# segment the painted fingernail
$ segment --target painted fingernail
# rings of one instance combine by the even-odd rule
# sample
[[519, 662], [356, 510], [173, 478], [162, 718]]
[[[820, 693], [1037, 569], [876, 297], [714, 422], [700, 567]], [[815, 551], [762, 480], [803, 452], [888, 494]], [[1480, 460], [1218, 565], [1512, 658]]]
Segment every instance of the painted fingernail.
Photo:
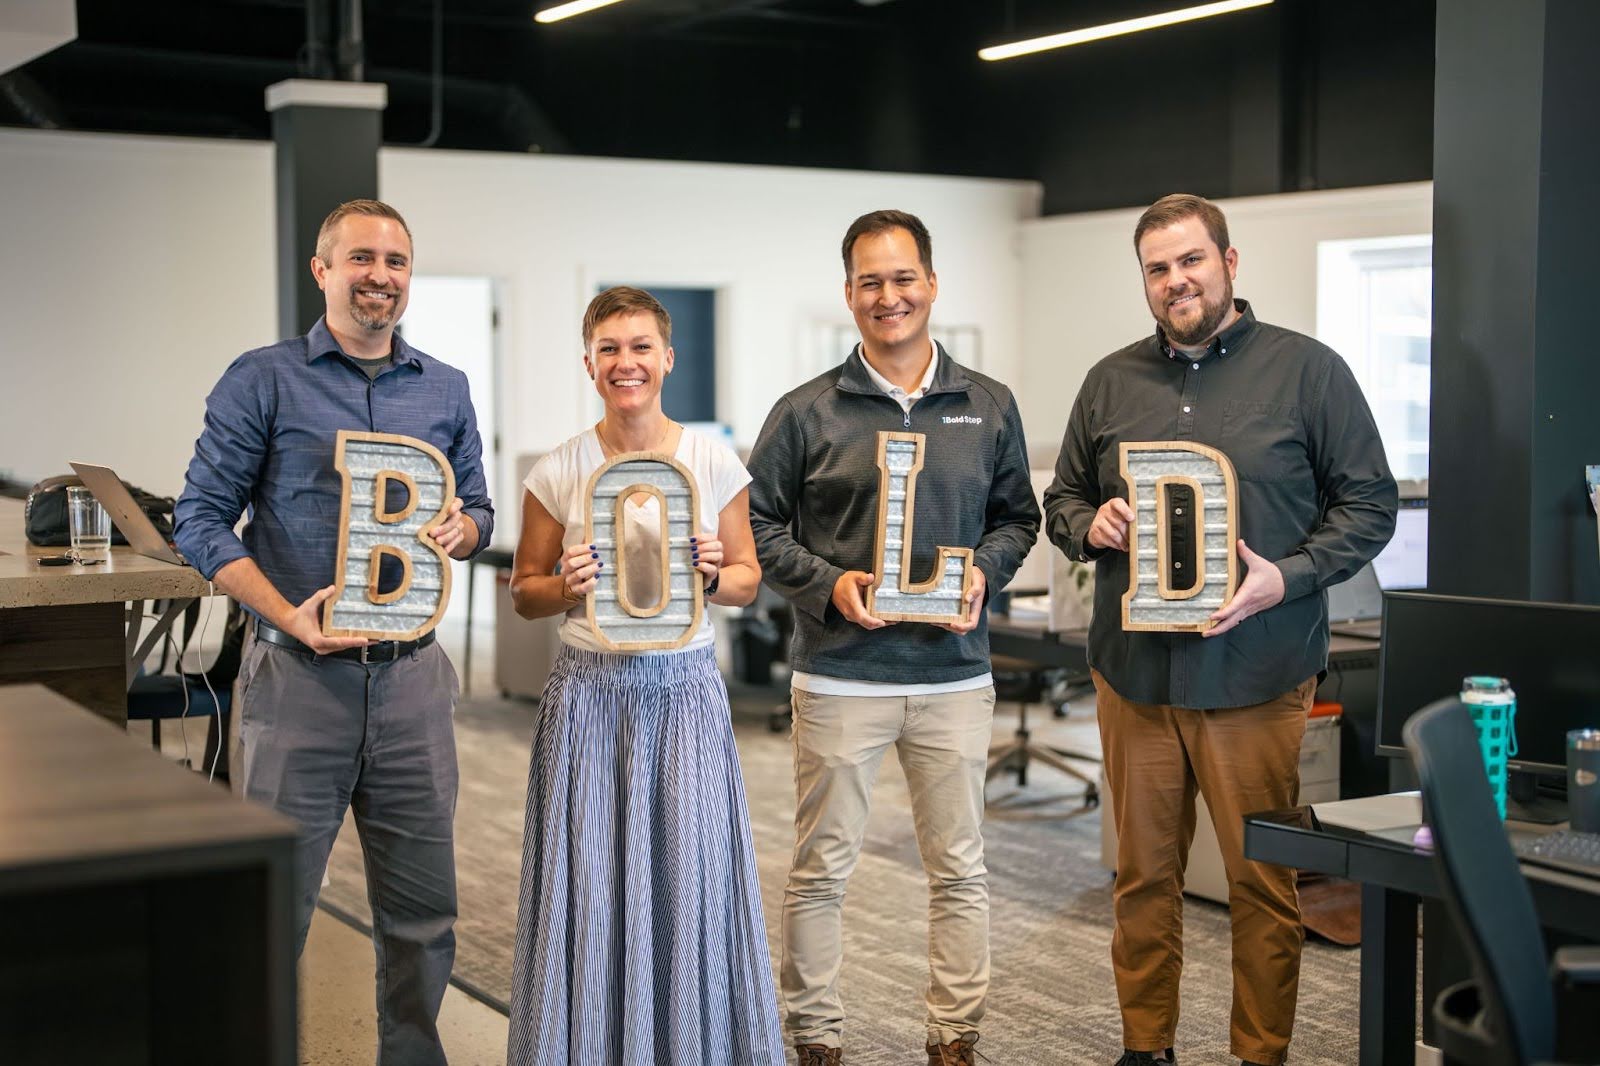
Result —
[[596, 563], [597, 569], [602, 568], [603, 568], [604, 565], [602, 561], [602, 563]]
[[593, 544], [588, 545], [592, 549], [590, 550], [596, 549], [597, 545]]
[[692, 556], [693, 561], [698, 561], [700, 557], [697, 551]]
[[597, 552], [592, 552], [591, 557], [595, 559], [598, 559], [599, 557]]
[[692, 544], [697, 542], [697, 538], [692, 536], [689, 538], [689, 542]]

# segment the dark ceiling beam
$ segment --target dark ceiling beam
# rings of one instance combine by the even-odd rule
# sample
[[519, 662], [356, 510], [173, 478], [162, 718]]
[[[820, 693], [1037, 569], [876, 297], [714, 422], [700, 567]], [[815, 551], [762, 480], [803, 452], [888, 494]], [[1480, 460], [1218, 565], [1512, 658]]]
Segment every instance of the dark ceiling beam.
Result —
[[[243, 82], [254, 81], [261, 87], [297, 74], [293, 60], [145, 48], [140, 46], [87, 43], [79, 41], [61, 56], [64, 62], [86, 64], [102, 72], [112, 70], [143, 78], [182, 70], [212, 81]], [[448, 76], [442, 80], [448, 103], [491, 120], [513, 150], [563, 153], [572, 151], [571, 141], [540, 106], [518, 85]], [[412, 92], [427, 100], [435, 81], [430, 73], [395, 68], [377, 67], [369, 69], [370, 80], [390, 85], [392, 91], [404, 88], [410, 101]], [[257, 113], [232, 119], [229, 126], [231, 136], [239, 135], [238, 130], [259, 130]]]
[[746, 14], [759, 9], [770, 8], [780, 4], [784, 0], [732, 0], [719, 8], [708, 9], [695, 14], [678, 18], [651, 28], [651, 32], [657, 35], [676, 35], [719, 19]]
[[806, 26], [847, 31], [858, 31], [869, 24], [869, 20], [862, 18], [849, 18], [788, 11], [765, 7], [744, 11], [731, 12], [727, 17], [734, 18], [748, 18], [781, 23], [788, 25]]

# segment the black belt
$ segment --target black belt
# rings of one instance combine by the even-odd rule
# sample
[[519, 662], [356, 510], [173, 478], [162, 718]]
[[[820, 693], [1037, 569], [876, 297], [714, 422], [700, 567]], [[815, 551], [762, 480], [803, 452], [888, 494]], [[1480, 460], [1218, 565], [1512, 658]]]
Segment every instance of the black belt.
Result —
[[[436, 638], [436, 631], [430, 631], [415, 641], [383, 641], [326, 654], [321, 657], [356, 661], [365, 664], [379, 664], [388, 663], [433, 643]], [[312, 648], [277, 627], [258, 619], [255, 626], [256, 638], [265, 642], [309, 655], [317, 654]]]

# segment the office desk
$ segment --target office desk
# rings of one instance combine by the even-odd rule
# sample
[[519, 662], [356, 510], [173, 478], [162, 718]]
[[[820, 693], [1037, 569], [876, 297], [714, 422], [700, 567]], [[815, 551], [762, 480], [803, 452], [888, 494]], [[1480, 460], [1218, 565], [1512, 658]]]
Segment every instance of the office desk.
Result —
[[[39, 682], [117, 724], [126, 724], [126, 694], [137, 668], [192, 599], [210, 594], [210, 586], [195, 569], [148, 558], [123, 545], [111, 548], [109, 562], [90, 566], [40, 567], [38, 557], [65, 553], [65, 548], [38, 548], [25, 541], [23, 501], [0, 497], [0, 684]], [[146, 633], [143, 626], [145, 601], [170, 600], [170, 606]]]
[[159, 757], [142, 744], [41, 685], [0, 687], [0, 1035], [0, 1057], [10, 1066], [56, 1066], [67, 1063], [228, 1063], [240, 1066], [290, 1066], [297, 1061], [294, 898], [291, 878], [295, 825], [285, 817], [248, 803]]
[[990, 655], [1003, 655], [1051, 667], [1086, 673], [1088, 669], [1087, 658], [1087, 630], [1050, 631], [1042, 620], [1014, 620], [1007, 615], [991, 614], [989, 619]]
[[490, 547], [485, 549], [468, 562], [467, 573], [467, 595], [464, 663], [461, 671], [463, 696], [471, 696], [473, 630], [476, 572], [479, 564], [497, 570], [511, 570], [514, 558], [514, 551]]
[[[1392, 1066], [1413, 1061], [1416, 1020], [1417, 907], [1421, 901], [1439, 899], [1439, 886], [1431, 854], [1414, 849], [1410, 843], [1421, 818], [1420, 796], [1412, 793], [1342, 801], [1338, 803], [1247, 815], [1244, 848], [1247, 858], [1348, 878], [1361, 884], [1360, 1066]], [[1600, 878], [1590, 879], [1524, 864], [1523, 869], [1543, 925], [1589, 940], [1600, 941]], [[1427, 951], [1424, 955], [1424, 1009], [1430, 1011], [1436, 983]], [[1430, 908], [1430, 919], [1443, 921], [1441, 908], [1437, 915]]]

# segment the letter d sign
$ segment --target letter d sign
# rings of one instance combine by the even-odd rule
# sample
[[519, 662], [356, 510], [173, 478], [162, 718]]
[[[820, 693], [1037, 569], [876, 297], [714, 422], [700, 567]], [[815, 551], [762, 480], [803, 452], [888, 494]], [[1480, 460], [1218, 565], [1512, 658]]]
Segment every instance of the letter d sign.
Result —
[[[323, 635], [411, 641], [435, 628], [448, 605], [451, 576], [449, 557], [428, 534], [442, 522], [455, 493], [455, 473], [444, 455], [432, 444], [407, 436], [342, 430], [337, 433], [335, 463], [343, 481], [335, 592], [323, 621]], [[381, 572], [386, 569], [398, 578], [384, 589]], [[391, 500], [403, 487], [405, 499], [391, 507]], [[394, 562], [384, 568], [385, 557]]]

